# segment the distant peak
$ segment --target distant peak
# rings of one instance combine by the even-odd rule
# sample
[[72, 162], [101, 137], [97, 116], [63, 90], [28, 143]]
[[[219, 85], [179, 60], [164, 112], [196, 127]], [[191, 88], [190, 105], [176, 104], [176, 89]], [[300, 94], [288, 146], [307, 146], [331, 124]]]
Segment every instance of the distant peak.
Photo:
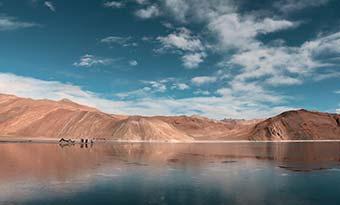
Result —
[[81, 105], [66, 98], [64, 98], [60, 100], [57, 102], [62, 103], [74, 106], [84, 106], [82, 105]]
[[58, 101], [60, 102], [73, 103], [74, 103], [74, 102], [66, 98], [64, 98]]
[[100, 111], [96, 109], [96, 108], [85, 105], [80, 104], [69, 99], [65, 98], [62, 99], [58, 101], [55, 101], [61, 104], [66, 106], [70, 106], [74, 108], [89, 110], [94, 111]]

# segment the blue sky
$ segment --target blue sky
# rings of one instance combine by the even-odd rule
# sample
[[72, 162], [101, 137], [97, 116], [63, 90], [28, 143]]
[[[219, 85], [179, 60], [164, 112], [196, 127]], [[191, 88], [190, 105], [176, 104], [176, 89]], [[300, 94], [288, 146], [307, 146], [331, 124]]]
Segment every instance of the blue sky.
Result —
[[167, 0], [159, 1], [145, 0], [99, 1], [89, 0], [74, 1], [60, 0], [0, 0], [0, 92], [38, 99], [45, 98], [55, 100], [67, 98], [80, 103], [94, 106], [103, 111], [118, 114], [159, 115], [191, 115], [196, 114], [218, 119], [227, 118], [258, 118], [267, 117], [291, 109], [303, 108], [328, 112], [340, 112], [340, 2], [335, 0], [279, 0], [275, 1], [227, 0]]

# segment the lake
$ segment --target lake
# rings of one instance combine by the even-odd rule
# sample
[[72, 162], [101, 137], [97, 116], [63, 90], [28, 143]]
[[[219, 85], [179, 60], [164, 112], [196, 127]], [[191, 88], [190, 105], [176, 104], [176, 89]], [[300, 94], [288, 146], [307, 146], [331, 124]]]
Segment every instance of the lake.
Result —
[[61, 146], [57, 144], [14, 144], [10, 143], [0, 144], [0, 205], [28, 205], [49, 204], [53, 205], [132, 204], [192, 204], [196, 205], [205, 204], [280, 204], [284, 205], [291, 204], [303, 205], [324, 204], [340, 204], [340, 143], [332, 142], [316, 143], [242, 143], [202, 144], [112, 143], [102, 144]]

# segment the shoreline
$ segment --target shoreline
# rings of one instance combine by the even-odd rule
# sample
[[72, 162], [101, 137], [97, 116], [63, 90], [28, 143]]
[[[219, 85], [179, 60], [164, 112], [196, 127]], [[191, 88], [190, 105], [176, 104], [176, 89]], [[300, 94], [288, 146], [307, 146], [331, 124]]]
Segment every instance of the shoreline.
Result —
[[[185, 141], [169, 141], [147, 140], [94, 140], [95, 145], [96, 144], [111, 143], [151, 143], [174, 144], [210, 144], [219, 143], [223, 144], [234, 143], [306, 143], [321, 142], [319, 143], [328, 142], [340, 142], [340, 138], [339, 140], [288, 140], [274, 141], [266, 140], [262, 141], [240, 140], [207, 140]], [[9, 143], [20, 143], [43, 144], [73, 144], [71, 143], [61, 143], [59, 142], [60, 138], [29, 138], [7, 137], [0, 137], [0, 144]], [[74, 144], [86, 144], [80, 142], [80, 139], [71, 139], [76, 141]]]

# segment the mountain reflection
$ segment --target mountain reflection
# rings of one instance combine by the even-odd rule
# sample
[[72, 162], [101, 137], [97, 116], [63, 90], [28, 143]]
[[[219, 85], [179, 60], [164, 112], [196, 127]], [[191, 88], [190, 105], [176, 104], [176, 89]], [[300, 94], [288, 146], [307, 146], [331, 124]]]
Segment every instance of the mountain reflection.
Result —
[[1, 160], [0, 169], [0, 180], [7, 180], [13, 177], [35, 177], [38, 179], [43, 179], [47, 177], [53, 177], [61, 180], [102, 166], [108, 166], [117, 167], [130, 165], [169, 166], [205, 167], [212, 163], [223, 163], [234, 162], [240, 160], [265, 161], [269, 160], [277, 164], [278, 167], [289, 169], [295, 171], [308, 171], [333, 167], [339, 163], [340, 155], [340, 143], [246, 143], [214, 144], [160, 144], [138, 143], [126, 144], [123, 143], [119, 144], [98, 144], [85, 146], [81, 145], [74, 145], [61, 147], [55, 144], [0, 144], [0, 156]]
[[[106, 190], [116, 190], [112, 192], [105, 192], [104, 198], [111, 201], [122, 200], [122, 201], [131, 200], [135, 203], [139, 200], [153, 200], [155, 196], [158, 200], [173, 191], [171, 190], [186, 187], [188, 192], [192, 191], [196, 198], [187, 199], [206, 201], [200, 190], [205, 193], [212, 189], [219, 193], [219, 198], [224, 200], [225, 196], [242, 193], [245, 188], [248, 194], [246, 198], [235, 198], [241, 205], [246, 200], [255, 200], [259, 201], [264, 198], [266, 194], [272, 190], [270, 178], [275, 179], [279, 190], [299, 179], [300, 173], [333, 168], [339, 165], [340, 143], [245, 143], [207, 144], [180, 144], [120, 143], [108, 144], [78, 145], [62, 146], [55, 144], [0, 144], [0, 204], [37, 204], [39, 200], [44, 204], [53, 200], [54, 204], [63, 203], [69, 196], [74, 200], [99, 199], [95, 196], [102, 194], [98, 186]], [[120, 197], [120, 194], [130, 193], [136, 197], [136, 201], [128, 197]], [[80, 193], [93, 193], [92, 198], [89, 194], [79, 196]], [[262, 188], [258, 189], [258, 184], [263, 184]], [[166, 193], [162, 194], [159, 189]]]

